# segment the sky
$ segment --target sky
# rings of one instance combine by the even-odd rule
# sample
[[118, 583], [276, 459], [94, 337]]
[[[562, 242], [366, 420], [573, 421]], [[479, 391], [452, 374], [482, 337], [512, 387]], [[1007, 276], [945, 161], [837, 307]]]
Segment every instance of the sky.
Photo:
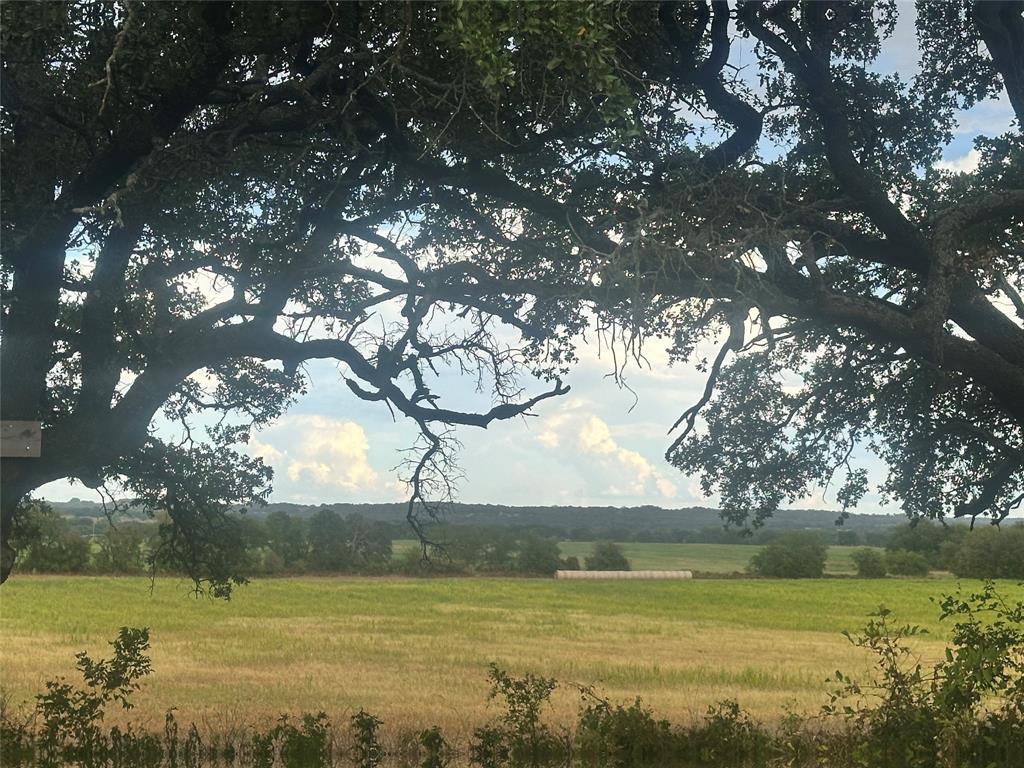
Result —
[[[672, 439], [666, 432], [679, 414], [698, 399], [706, 378], [691, 364], [669, 365], [663, 344], [650, 343], [645, 350], [651, 366], [632, 365], [625, 371], [626, 390], [610, 376], [614, 366], [608, 354], [595, 344], [580, 347], [581, 359], [565, 382], [572, 388], [568, 395], [541, 403], [532, 416], [494, 423], [487, 429], [459, 428], [458, 436], [462, 443], [457, 501], [519, 505], [714, 506], [717, 499], [703, 495], [696, 477], [687, 477], [668, 465], [662, 455]], [[278, 422], [255, 434], [247, 450], [262, 457], [275, 471], [273, 501], [312, 503], [402, 501], [407, 493], [396, 468], [416, 436], [415, 426], [405, 418], [394, 419], [385, 406], [360, 400], [348, 390], [334, 364], [320, 361], [308, 365], [309, 391]], [[978, 163], [972, 142], [981, 131], [993, 136], [1010, 129], [1013, 114], [1005, 97], [982, 103], [961, 116], [956, 134], [939, 163], [952, 170], [969, 171]], [[879, 71], [898, 71], [908, 78], [918, 67], [912, 4], [902, 3], [899, 25], [876, 64]], [[456, 408], [474, 400], [485, 409], [489, 404], [474, 393], [471, 381], [444, 370], [439, 388]], [[39, 495], [51, 500], [92, 499], [95, 493], [82, 486], [61, 481], [41, 488]], [[837, 509], [834, 490], [818, 490], [791, 506]], [[871, 492], [856, 511], [898, 513]], [[754, 61], [750, 48], [736, 47], [731, 62], [741, 67]], [[867, 465], [874, 481], [882, 479], [883, 467], [868, 457]], [[530, 392], [539, 392], [544, 385], [525, 381]]]

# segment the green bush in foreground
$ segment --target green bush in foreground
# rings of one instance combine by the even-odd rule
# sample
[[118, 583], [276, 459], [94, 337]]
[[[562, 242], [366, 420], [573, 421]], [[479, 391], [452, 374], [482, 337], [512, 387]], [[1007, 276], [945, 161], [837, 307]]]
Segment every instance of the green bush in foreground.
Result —
[[751, 559], [748, 570], [757, 575], [775, 578], [819, 578], [823, 576], [827, 554], [827, 547], [819, 534], [806, 531], [800, 531], [783, 534], [773, 541]]

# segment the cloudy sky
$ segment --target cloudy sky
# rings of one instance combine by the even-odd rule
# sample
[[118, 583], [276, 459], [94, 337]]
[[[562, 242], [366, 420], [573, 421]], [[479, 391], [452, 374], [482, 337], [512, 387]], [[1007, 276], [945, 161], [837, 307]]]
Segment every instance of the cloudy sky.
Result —
[[[614, 363], [594, 345], [582, 349], [582, 360], [566, 382], [573, 388], [568, 395], [541, 403], [533, 417], [495, 423], [487, 430], [464, 428], [459, 432], [463, 478], [459, 486], [459, 500], [478, 503], [608, 505], [625, 506], [648, 504], [670, 507], [714, 504], [716, 499], [704, 497], [695, 478], [686, 477], [666, 464], [662, 456], [670, 440], [665, 432], [681, 412], [698, 398], [705, 378], [690, 365], [669, 366], [664, 350], [653, 344], [646, 351], [651, 367], [632, 366], [625, 372], [629, 390], [621, 388], [609, 375]], [[310, 391], [282, 419], [256, 435], [248, 450], [263, 457], [275, 470], [273, 500], [304, 503], [402, 500], [405, 492], [395, 468], [417, 433], [408, 420], [394, 420], [386, 407], [354, 398], [331, 363], [317, 362], [309, 365]], [[1005, 98], [987, 101], [962, 116], [956, 136], [944, 152], [942, 166], [968, 172], [978, 163], [972, 141], [982, 131], [992, 136], [1009, 130], [1013, 114]], [[911, 76], [918, 66], [911, 4], [903, 4], [901, 21], [878, 63], [879, 69]], [[474, 399], [472, 384], [452, 373], [444, 375], [440, 388], [457, 408]], [[62, 482], [45, 487], [40, 495], [53, 500], [93, 496], [88, 489]], [[818, 491], [796, 506], [836, 508], [834, 493]], [[860, 512], [897, 511], [883, 506], [875, 495], [867, 497]], [[742, 66], [753, 63], [751, 50], [738, 47], [733, 53], [733, 63]], [[875, 463], [873, 473], [877, 480], [882, 469]]]

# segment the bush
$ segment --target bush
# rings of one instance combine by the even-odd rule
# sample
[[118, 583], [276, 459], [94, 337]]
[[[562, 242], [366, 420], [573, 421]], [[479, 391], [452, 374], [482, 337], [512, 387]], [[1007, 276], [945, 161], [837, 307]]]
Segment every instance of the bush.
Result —
[[929, 563], [926, 557], [920, 553], [903, 550], [891, 550], [886, 553], [886, 566], [889, 573], [902, 576], [927, 576], [929, 572]]
[[1006, 526], [987, 526], [970, 532], [963, 540], [953, 564], [954, 573], [959, 577], [974, 578], [993, 578], [1024, 579], [1024, 524]]
[[583, 688], [581, 692], [584, 702], [578, 718], [577, 747], [584, 765], [620, 768], [640, 766], [658, 766], [670, 763], [677, 757], [678, 745], [668, 721], [655, 718], [651, 710], [642, 706], [639, 697], [630, 705], [613, 704], [596, 695], [590, 688]]
[[751, 559], [749, 568], [751, 572], [761, 576], [779, 578], [820, 578], [823, 574], [828, 549], [818, 533], [800, 531], [783, 534], [769, 544]]
[[858, 576], [862, 578], [881, 578], [885, 576], [887, 572], [885, 559], [880, 553], [872, 549], [864, 548], [851, 553], [851, 557], [856, 567]]
[[631, 566], [622, 549], [618, 544], [610, 541], [599, 541], [594, 543], [591, 555], [585, 558], [585, 570], [607, 571], [618, 570], [631, 570]]
[[[857, 647], [870, 651], [876, 658], [874, 680], [859, 681], [837, 671], [834, 681], [837, 685], [823, 714], [845, 719], [847, 744], [831, 744], [826, 752], [857, 755], [856, 765], [937, 768], [941, 766], [988, 766], [1017, 765], [1024, 748], [1024, 658], [1024, 602], [1011, 603], [998, 594], [990, 581], [980, 592], [968, 595], [945, 595], [940, 602], [940, 620], [954, 619], [951, 647], [947, 647], [944, 659], [927, 670], [909, 641], [926, 632], [918, 626], [893, 624], [890, 610], [881, 605], [861, 633], [845, 635]], [[838, 759], [825, 764], [848, 764]]]

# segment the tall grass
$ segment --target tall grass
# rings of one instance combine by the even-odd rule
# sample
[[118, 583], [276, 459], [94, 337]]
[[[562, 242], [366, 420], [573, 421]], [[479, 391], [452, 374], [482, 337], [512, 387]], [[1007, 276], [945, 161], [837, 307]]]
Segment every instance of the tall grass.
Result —
[[[289, 579], [257, 581], [226, 602], [190, 599], [186, 583], [158, 579], [151, 594], [146, 578], [18, 577], [0, 592], [0, 678], [11, 705], [25, 705], [50, 675], [71, 673], [71, 654], [83, 648], [98, 653], [120, 625], [150, 626], [155, 670], [135, 718], [159, 723], [168, 707], [177, 707], [183, 718], [213, 725], [269, 724], [283, 711], [326, 711], [336, 722], [363, 707], [400, 729], [420, 727], [425, 712], [449, 734], [466, 734], [489, 716], [479, 690], [492, 660], [509, 669], [598, 684], [612, 697], [642, 696], [662, 715], [678, 723], [696, 719], [716, 700], [737, 697], [756, 716], [775, 720], [786, 706], [809, 712], [822, 704], [822, 683], [836, 668], [854, 669], [867, 660], [850, 649], [839, 633], [862, 624], [863, 617], [882, 602], [931, 632], [915, 642], [926, 658], [938, 658], [945, 635], [929, 599], [953, 583], [930, 580], [716, 581], [670, 582], [562, 582], [534, 579]], [[552, 699], [554, 721], [574, 719], [577, 700], [563, 691]], [[1021, 588], [1005, 584], [1008, 595]]]

